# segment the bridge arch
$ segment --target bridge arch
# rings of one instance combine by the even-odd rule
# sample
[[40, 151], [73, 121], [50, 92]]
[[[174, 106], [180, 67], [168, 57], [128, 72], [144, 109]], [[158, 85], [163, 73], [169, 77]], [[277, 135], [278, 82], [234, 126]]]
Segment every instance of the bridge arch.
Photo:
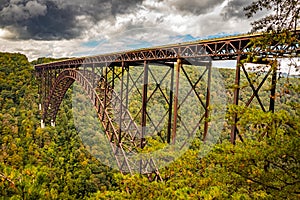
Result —
[[[42, 118], [45, 122], [55, 122], [58, 111], [64, 97], [67, 91], [72, 85], [74, 82], [78, 82], [84, 89], [87, 93], [90, 99], [94, 104], [96, 100], [100, 100], [100, 99], [88, 77], [93, 76], [97, 76], [94, 74], [92, 74], [92, 72], [73, 69], [74, 68], [68, 68], [66, 69], [65, 69], [57, 76], [55, 81], [51, 89], [50, 94], [47, 99], [45, 103], [44, 110]], [[100, 105], [96, 108], [98, 108], [97, 113], [101, 107]]]
[[157, 168], [152, 158], [144, 158], [140, 160], [137, 159], [138, 148], [140, 147], [141, 139], [141, 135], [139, 127], [134, 122], [128, 110], [126, 110], [124, 105], [124, 111], [123, 115], [127, 120], [130, 119], [129, 127], [125, 128], [128, 131], [124, 132], [114, 123], [105, 103], [102, 100], [100, 95], [109, 95], [110, 106], [114, 106], [116, 104], [122, 104], [121, 100], [115, 92], [108, 85], [105, 89], [102, 87], [93, 87], [91, 80], [99, 80], [103, 87], [104, 82], [101, 76], [91, 71], [85, 70], [79, 70], [75, 68], [66, 68], [58, 75], [53, 85], [46, 103], [45, 104], [44, 110], [42, 118], [45, 122], [55, 122], [58, 111], [64, 97], [67, 91], [71, 86], [75, 82], [79, 83], [86, 93], [93, 104], [103, 128], [106, 136], [110, 142], [110, 145], [119, 169], [123, 173], [128, 173], [132, 174], [138, 171], [143, 174], [147, 174], [149, 178], [162, 180], [160, 176]]

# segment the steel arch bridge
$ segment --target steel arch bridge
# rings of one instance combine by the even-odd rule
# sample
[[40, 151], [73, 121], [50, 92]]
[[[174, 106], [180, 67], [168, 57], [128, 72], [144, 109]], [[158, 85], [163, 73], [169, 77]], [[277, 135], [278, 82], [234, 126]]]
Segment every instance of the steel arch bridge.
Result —
[[[245, 102], [246, 107], [250, 105], [253, 99], [257, 99], [262, 110], [274, 112], [277, 73], [275, 68], [270, 68], [259, 85], [255, 87], [251, 81], [242, 60], [249, 55], [254, 55], [268, 59], [276, 57], [300, 57], [299, 31], [295, 31], [296, 40], [293, 44], [272, 43], [264, 48], [253, 47], [252, 39], [262, 38], [262, 34], [243, 35], [171, 45], [123, 52], [64, 60], [35, 66], [36, 75], [39, 85], [40, 108], [42, 119], [42, 127], [49, 123], [54, 126], [59, 107], [67, 91], [76, 80], [86, 92], [86, 97], [90, 99], [94, 106], [111, 147], [119, 169], [123, 173], [132, 173], [136, 171], [148, 175], [149, 179], [162, 180], [155, 162], [152, 158], [131, 159], [147, 144], [145, 127], [148, 123], [154, 126], [154, 132], [158, 135], [158, 126], [166, 120], [166, 129], [164, 135], [159, 135], [164, 142], [172, 144], [176, 143], [176, 136], [178, 125], [185, 127], [189, 125], [184, 123], [180, 111], [181, 106], [186, 103], [185, 99], [193, 92], [203, 112], [199, 118], [197, 124], [201, 129], [202, 140], [206, 140], [209, 128], [211, 85], [213, 80], [212, 73], [212, 60], [237, 60], [233, 105], [238, 105], [240, 101], [240, 77], [242, 72], [246, 77], [252, 90], [252, 95]], [[153, 123], [148, 113], [148, 104], [156, 93], [160, 95], [167, 109], [167, 111], [157, 125]], [[271, 76], [272, 81], [268, 110], [261, 102], [258, 92], [269, 76]], [[128, 97], [132, 90], [136, 91], [140, 103], [138, 112], [134, 116], [129, 107]], [[187, 96], [181, 102], [178, 98], [180, 87], [181, 76], [185, 78], [190, 86]], [[240, 117], [235, 114], [230, 137], [231, 142], [235, 143], [237, 136], [242, 140], [236, 125]], [[196, 79], [192, 80], [193, 71], [187, 70], [190, 65], [201, 67], [203, 72]], [[154, 65], [164, 69], [159, 80], [149, 65]], [[130, 73], [135, 68], [141, 69], [139, 75], [135, 77]], [[205, 88], [198, 89], [199, 81], [206, 81]], [[162, 85], [164, 81], [168, 82], [170, 90], [164, 90]], [[151, 78], [155, 83], [151, 91], [148, 83]], [[191, 135], [195, 133], [196, 129], [190, 130], [186, 128], [186, 133]], [[120, 85], [119, 91], [115, 91], [116, 84]], [[119, 114], [114, 117], [112, 111]], [[137, 87], [142, 82], [142, 88]]]

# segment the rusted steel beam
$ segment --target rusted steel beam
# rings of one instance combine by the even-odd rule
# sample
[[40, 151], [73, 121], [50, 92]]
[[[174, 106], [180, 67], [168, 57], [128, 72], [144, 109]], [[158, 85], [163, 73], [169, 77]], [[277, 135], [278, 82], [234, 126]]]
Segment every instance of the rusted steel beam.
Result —
[[122, 63], [122, 75], [120, 83], [121, 84], [120, 95], [120, 99], [119, 114], [116, 114], [120, 116], [119, 121], [119, 143], [121, 143], [122, 137], [122, 130], [123, 132], [122, 128], [123, 116], [122, 118], [123, 114], [123, 95], [124, 81], [124, 77], [125, 65], [123, 61]]
[[[41, 70], [41, 68], [48, 68], [46, 69], [57, 67], [64, 68], [68, 68], [68, 66], [79, 66], [84, 64], [101, 63], [114, 63], [129, 62], [152, 61], [176, 62], [177, 58], [200, 58], [209, 56], [213, 60], [233, 60], [237, 58], [238, 54], [244, 55], [253, 53], [250, 42], [251, 39], [262, 37], [262, 34], [254, 34], [250, 35], [242, 35], [206, 40], [202, 40], [193, 42], [170, 45], [137, 50], [113, 53], [95, 56], [78, 58], [71, 59], [38, 65], [35, 66], [36, 70]], [[271, 57], [275, 55], [281, 57], [287, 57], [291, 54], [295, 53], [299, 55], [300, 51], [299, 40], [294, 44], [289, 45], [275, 44], [271, 44], [270, 48], [260, 49], [255, 53], [262, 55]], [[295, 31], [299, 38], [300, 30]]]
[[172, 126], [172, 117], [173, 101], [173, 97], [174, 81], [174, 62], [171, 66], [170, 64], [171, 71], [171, 75], [170, 88], [170, 92], [169, 96], [170, 96], [168, 108], [168, 122], [167, 139], [167, 143], [170, 144], [171, 142]]
[[[237, 106], [239, 105], [239, 100], [240, 82], [240, 75], [241, 69], [240, 69], [242, 64], [241, 63], [241, 54], [239, 54], [237, 58], [236, 70], [235, 79], [235, 87], [234, 96], [234, 100], [233, 104]], [[233, 123], [231, 131], [230, 140], [232, 144], [235, 144], [237, 132], [237, 128], [236, 124], [238, 121], [238, 117], [236, 112], [233, 117]]]
[[208, 67], [207, 65], [208, 74], [207, 87], [206, 96], [205, 113], [204, 131], [203, 137], [203, 141], [206, 141], [207, 136], [209, 127], [209, 117], [210, 113], [209, 111], [210, 107], [209, 109], [210, 103], [210, 91], [211, 87], [212, 71], [212, 62], [209, 62]]
[[147, 99], [148, 87], [148, 75], [149, 65], [147, 61], [144, 61], [144, 72], [143, 85], [142, 102], [142, 114], [141, 125], [142, 131], [141, 142], [140, 147], [143, 149], [145, 145], [146, 139], [145, 141], [146, 130], [147, 112], [147, 103], [148, 97]]
[[129, 101], [129, 83], [130, 79], [129, 72], [130, 74], [130, 69], [128, 65], [127, 66], [126, 64], [125, 69], [127, 73], [126, 78], [126, 90], [125, 103], [125, 107], [128, 111]]
[[177, 59], [176, 71], [175, 80], [175, 92], [174, 101], [173, 112], [174, 112], [173, 116], [174, 116], [173, 120], [172, 137], [171, 136], [172, 144], [174, 145], [176, 141], [177, 121], [178, 123], [178, 112], [179, 98], [178, 100], [179, 94], [179, 88], [180, 82], [179, 84], [180, 76], [180, 71], [182, 67], [182, 59]]
[[262, 102], [259, 96], [259, 93], [258, 93], [261, 88], [267, 79], [271, 72], [271, 70], [268, 71], [268, 72], [263, 79], [260, 84], [257, 88], [256, 90], [251, 80], [247, 71], [246, 70], [244, 65], [243, 64], [242, 68], [247, 80], [249, 84], [251, 89], [252, 89], [253, 93], [252, 95], [246, 104], [246, 107], [248, 107], [251, 103], [255, 96], [258, 101], [258, 102], [261, 107], [261, 108], [264, 112], [266, 111]]
[[115, 81], [116, 75], [115, 70], [115, 66], [113, 66], [112, 69], [112, 89], [116, 88], [115, 87]]
[[92, 85], [94, 89], [95, 87], [95, 78], [97, 77], [94, 76], [95, 72], [95, 69], [96, 67], [94, 62], [92, 65], [92, 73], [93, 71], [92, 80]]
[[274, 66], [271, 66], [272, 70], [272, 76], [271, 85], [271, 89], [270, 102], [269, 111], [274, 113], [275, 109], [275, 103], [276, 93], [277, 77], [277, 63], [275, 63]]
[[[105, 77], [104, 77], [105, 79], [103, 85], [104, 83], [104, 107], [105, 111], [107, 109], [108, 95], [108, 66], [106, 66], [105, 69]], [[104, 113], [103, 112], [102, 119], [104, 119], [105, 115], [104, 117]]]

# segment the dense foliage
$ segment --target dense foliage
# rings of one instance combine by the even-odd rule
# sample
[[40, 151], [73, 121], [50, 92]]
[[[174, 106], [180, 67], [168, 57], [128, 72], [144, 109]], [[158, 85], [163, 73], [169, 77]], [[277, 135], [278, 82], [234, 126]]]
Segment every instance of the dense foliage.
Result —
[[[0, 53], [0, 85], [1, 91], [0, 106], [0, 198], [25, 199], [81, 199], [85, 198], [96, 199], [233, 199], [296, 199], [300, 197], [300, 155], [299, 151], [300, 139], [300, 114], [298, 95], [300, 90], [298, 78], [289, 78], [288, 96], [283, 96], [280, 100], [278, 111], [274, 113], [263, 112], [257, 107], [255, 102], [248, 108], [242, 107], [228, 107], [228, 124], [224, 125], [230, 127], [230, 117], [232, 113], [240, 113], [242, 117], [237, 124], [244, 138], [244, 142], [238, 141], [235, 146], [229, 143], [227, 135], [229, 130], [224, 129], [224, 138], [202, 159], [198, 154], [203, 144], [196, 138], [189, 150], [180, 158], [160, 171], [165, 182], [149, 182], [146, 177], [139, 175], [131, 176], [123, 175], [104, 166], [87, 152], [80, 139], [72, 119], [71, 98], [71, 90], [67, 93], [59, 114], [56, 128], [48, 127], [41, 129], [39, 125], [38, 94], [32, 66], [24, 55], [16, 54]], [[219, 71], [226, 83], [228, 99], [232, 99], [234, 71], [223, 69]], [[242, 98], [249, 96], [251, 91], [244, 76], [241, 80], [243, 88]], [[268, 101], [268, 92], [260, 94]], [[253, 73], [253, 79], [258, 80], [257, 75]], [[268, 91], [267, 85], [263, 90]]]
[[61, 112], [59, 118], [59, 123], [56, 129], [48, 127], [44, 129], [40, 128], [38, 104], [37, 99], [37, 86], [34, 79], [32, 66], [24, 55], [16, 54], [0, 53], [0, 87], [1, 91], [0, 102], [1, 107], [0, 120], [0, 198], [25, 199], [39, 199], [43, 198], [50, 199], [75, 199], [87, 197], [98, 191], [104, 191], [110, 188], [113, 183], [111, 170], [107, 167], [103, 166], [86, 152], [77, 135], [72, 120], [72, 114], [69, 104], [70, 98], [67, 97], [61, 108]]
[[284, 30], [292, 30], [298, 28], [299, 24], [300, 16], [300, 4], [298, 0], [254, 0], [250, 6], [245, 7], [246, 15], [249, 19], [261, 11], [268, 11], [268, 15], [265, 16], [260, 19], [255, 21], [252, 23], [253, 31], [269, 31], [280, 32]]

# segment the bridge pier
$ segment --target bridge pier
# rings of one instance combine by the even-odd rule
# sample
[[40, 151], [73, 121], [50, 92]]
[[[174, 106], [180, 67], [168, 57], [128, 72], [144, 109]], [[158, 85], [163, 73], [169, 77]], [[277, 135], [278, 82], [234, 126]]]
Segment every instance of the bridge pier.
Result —
[[142, 150], [145, 146], [145, 144], [146, 140], [145, 140], [147, 120], [147, 104], [148, 96], [147, 98], [148, 86], [148, 75], [149, 65], [147, 61], [144, 61], [144, 73], [143, 84], [142, 101], [142, 114], [141, 125], [142, 131], [141, 142], [140, 146]]
[[276, 92], [277, 78], [277, 74], [278, 64], [275, 60], [275, 63], [272, 63], [272, 67], [271, 65], [272, 71], [271, 88], [270, 103], [269, 107], [269, 111], [273, 113], [275, 112], [275, 102]]
[[173, 62], [170, 66], [171, 70], [171, 74], [170, 89], [170, 94], [169, 107], [168, 114], [169, 112], [168, 118], [168, 122], [167, 139], [167, 143], [170, 144], [171, 142], [172, 126], [172, 115], [173, 99], [173, 95], [174, 91], [173, 93], [174, 85], [174, 70], [175, 66]]
[[119, 114], [119, 143], [121, 143], [122, 137], [122, 133], [123, 129], [122, 131], [123, 114], [123, 98], [124, 82], [124, 78], [125, 64], [126, 63], [122, 62], [122, 70], [121, 74], [122, 72], [121, 83], [120, 81], [121, 86], [120, 93], [120, 97]]
[[179, 94], [179, 90], [180, 82], [179, 84], [180, 77], [180, 73], [182, 66], [182, 59], [180, 59], [178, 58], [177, 60], [175, 80], [175, 91], [174, 102], [174, 111], [173, 109], [174, 114], [173, 123], [172, 134], [172, 138], [171, 138], [173, 146], [175, 144], [176, 140], [177, 122], [178, 114], [179, 98], [178, 100]]
[[[271, 67], [267, 71], [263, 71], [264, 73], [263, 79], [261, 81], [258, 86], [255, 87], [247, 70], [244, 64], [241, 63], [241, 56], [239, 55], [237, 60], [236, 75], [235, 83], [234, 100], [233, 105], [239, 106], [240, 90], [240, 88], [241, 70], [242, 69], [244, 75], [252, 91], [252, 94], [250, 98], [245, 103], [245, 107], [249, 108], [251, 104], [255, 98], [256, 98], [260, 107], [263, 112], [270, 112], [274, 113], [275, 111], [275, 99], [276, 95], [277, 77], [278, 64], [277, 61], [272, 60], [260, 62], [251, 62], [254, 64], [261, 64]], [[269, 109], [267, 110], [264, 105], [262, 100], [260, 97], [259, 93], [262, 88], [262, 87], [266, 82], [269, 76], [271, 76], [271, 81], [269, 103]], [[230, 140], [232, 144], [235, 144], [237, 137], [238, 136], [241, 141], [243, 141], [243, 137], [242, 136], [239, 132], [236, 124], [239, 120], [239, 116], [236, 112], [233, 117], [233, 123], [231, 131]]]
[[[236, 66], [235, 83], [234, 100], [233, 104], [237, 106], [239, 105], [239, 99], [240, 83], [241, 61], [241, 52], [238, 52], [237, 62]], [[238, 118], [237, 113], [235, 113], [233, 119], [233, 124], [231, 129], [230, 140], [232, 144], [235, 144], [237, 132], [237, 127], [236, 125], [238, 121]]]
[[126, 77], [126, 89], [125, 104], [125, 109], [128, 110], [129, 102], [129, 83], [130, 79], [129, 74], [130, 73], [129, 70], [129, 66], [127, 65], [125, 65], [125, 70], [127, 74]]
[[210, 92], [211, 86], [212, 70], [212, 62], [210, 61], [207, 67], [208, 73], [207, 90], [206, 94], [205, 115], [205, 121], [204, 126], [203, 141], [205, 142], [207, 137], [209, 126], [209, 117], [210, 113], [209, 111], [210, 107], [209, 109], [210, 103]]

